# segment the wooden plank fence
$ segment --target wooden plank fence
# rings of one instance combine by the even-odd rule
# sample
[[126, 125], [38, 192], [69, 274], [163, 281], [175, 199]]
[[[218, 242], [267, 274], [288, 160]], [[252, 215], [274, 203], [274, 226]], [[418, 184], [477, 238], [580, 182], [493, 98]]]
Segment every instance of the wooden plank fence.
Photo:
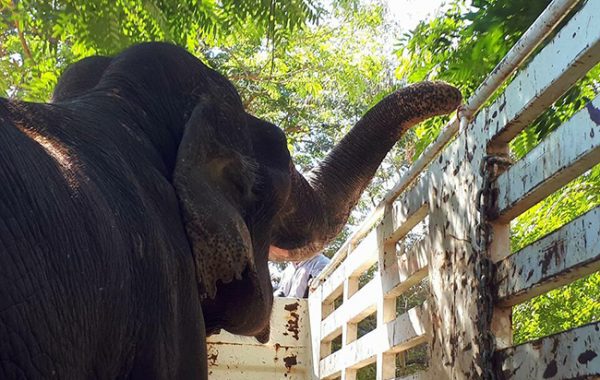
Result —
[[[405, 364], [408, 350], [427, 343], [430, 365], [421, 372], [400, 377], [406, 379], [578, 379], [600, 377], [600, 326], [597, 322], [517, 346], [512, 344], [511, 307], [522, 302], [600, 270], [600, 210], [596, 208], [512, 255], [509, 240], [509, 224], [516, 217], [600, 162], [600, 97], [595, 98], [524, 157], [508, 167], [499, 165], [486, 184], [479, 170], [483, 162], [492, 162], [487, 168], [494, 169], [493, 156], [504, 163], [510, 141], [600, 61], [600, 1], [554, 0], [481, 86], [431, 147], [335, 256], [332, 262], [315, 281], [308, 301], [314, 378], [354, 380], [360, 368], [374, 364], [377, 380], [397, 378], [397, 371]], [[423, 305], [397, 313], [397, 300], [425, 279], [429, 281], [429, 298]], [[428, 221], [428, 232], [421, 241], [402, 247], [411, 230], [424, 221]], [[360, 336], [359, 322], [375, 313], [376, 327]], [[482, 108], [497, 88], [518, 69], [512, 80], [488, 107]], [[359, 287], [359, 277], [376, 264], [375, 276], [363, 286]], [[555, 33], [564, 16], [578, 5], [577, 13]], [[484, 213], [479, 213], [478, 204], [482, 191], [487, 202]], [[553, 35], [532, 59], [527, 60], [548, 35]]]

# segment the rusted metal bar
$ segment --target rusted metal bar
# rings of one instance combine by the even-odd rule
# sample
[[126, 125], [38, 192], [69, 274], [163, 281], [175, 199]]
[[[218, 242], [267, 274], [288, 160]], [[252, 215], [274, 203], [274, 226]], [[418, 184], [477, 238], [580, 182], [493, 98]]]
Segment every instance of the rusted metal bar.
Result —
[[496, 358], [502, 370], [502, 380], [539, 379], [597, 379], [600, 375], [600, 339], [598, 339], [598, 331], [600, 331], [600, 322], [595, 322], [581, 327], [497, 352]]
[[499, 214], [497, 220], [507, 222], [514, 218], [595, 165], [600, 162], [600, 96], [597, 96], [592, 102], [544, 139], [540, 144], [530, 151], [527, 155], [498, 177], [496, 184], [498, 191], [498, 202]]
[[566, 284], [576, 279], [600, 270], [600, 207], [597, 207], [552, 233], [535, 242], [503, 260], [498, 266], [496, 277], [498, 289], [498, 302], [503, 306], [512, 306], [523, 302], [536, 296]]

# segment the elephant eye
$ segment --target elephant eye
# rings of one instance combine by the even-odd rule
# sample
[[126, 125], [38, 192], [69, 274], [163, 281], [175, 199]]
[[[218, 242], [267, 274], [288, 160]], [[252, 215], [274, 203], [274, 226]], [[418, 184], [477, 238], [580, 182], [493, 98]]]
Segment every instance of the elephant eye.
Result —
[[247, 207], [247, 206], [255, 201], [254, 189], [258, 176], [253, 165], [248, 165], [243, 162], [246, 160], [242, 160], [234, 165], [229, 165], [223, 168], [223, 174], [226, 179], [230, 187], [231, 195], [238, 199], [240, 204]]
[[251, 197], [252, 191], [254, 187], [247, 184], [244, 178], [241, 177], [241, 176], [230, 173], [229, 178], [233, 187], [235, 192], [240, 195], [243, 199]]

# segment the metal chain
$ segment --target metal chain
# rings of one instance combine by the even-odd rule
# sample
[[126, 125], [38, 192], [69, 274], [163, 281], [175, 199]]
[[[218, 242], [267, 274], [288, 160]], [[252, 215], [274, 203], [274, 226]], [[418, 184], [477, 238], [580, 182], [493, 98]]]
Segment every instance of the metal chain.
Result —
[[494, 306], [493, 281], [495, 268], [490, 256], [489, 248], [493, 239], [493, 231], [489, 220], [496, 217], [496, 207], [497, 193], [493, 187], [493, 183], [498, 176], [500, 169], [505, 169], [513, 163], [507, 155], [489, 155], [482, 158], [480, 172], [483, 182], [476, 199], [476, 207], [479, 214], [479, 222], [476, 228], [476, 247], [477, 252], [475, 266], [476, 275], [479, 293], [477, 301], [479, 311], [484, 313], [477, 318], [479, 337], [481, 344], [481, 364], [483, 371], [482, 380], [496, 380], [496, 375], [494, 371], [492, 361], [496, 344], [494, 335], [491, 330], [491, 326]]

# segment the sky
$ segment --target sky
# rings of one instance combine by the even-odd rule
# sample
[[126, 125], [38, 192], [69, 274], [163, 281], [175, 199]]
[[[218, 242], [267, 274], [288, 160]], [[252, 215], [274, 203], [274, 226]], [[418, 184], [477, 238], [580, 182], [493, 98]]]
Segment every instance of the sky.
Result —
[[445, 0], [387, 0], [387, 4], [389, 8], [390, 16], [400, 23], [399, 24], [403, 30], [411, 30], [417, 25], [419, 21], [426, 18], [437, 11]]

